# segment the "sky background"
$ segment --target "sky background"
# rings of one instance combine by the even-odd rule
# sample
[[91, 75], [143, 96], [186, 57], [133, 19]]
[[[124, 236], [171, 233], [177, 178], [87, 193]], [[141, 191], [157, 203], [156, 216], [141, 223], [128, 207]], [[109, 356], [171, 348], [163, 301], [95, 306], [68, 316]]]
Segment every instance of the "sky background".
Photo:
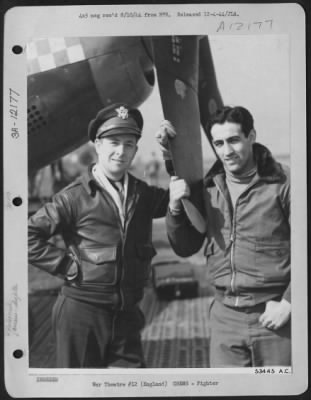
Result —
[[[287, 35], [247, 35], [231, 36], [209, 36], [219, 90], [226, 105], [241, 105], [249, 109], [255, 119], [255, 128], [257, 132], [257, 141], [269, 147], [274, 155], [288, 156], [290, 149], [289, 133], [290, 129], [289, 51]], [[160, 155], [154, 136], [163, 117], [158, 89], [156, 86], [151, 95], [140, 107], [144, 117], [144, 129], [137, 156], [142, 159], [148, 159], [152, 151]], [[202, 134], [203, 154], [205, 158], [211, 157], [212, 153], [206, 138]]]

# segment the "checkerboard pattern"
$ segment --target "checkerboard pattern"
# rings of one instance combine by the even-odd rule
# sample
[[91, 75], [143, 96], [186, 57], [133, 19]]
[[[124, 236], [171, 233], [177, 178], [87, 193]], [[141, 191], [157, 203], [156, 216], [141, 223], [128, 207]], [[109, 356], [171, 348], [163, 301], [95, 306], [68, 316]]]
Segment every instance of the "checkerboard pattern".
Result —
[[77, 62], [85, 59], [84, 51], [79, 38], [73, 37], [62, 38], [47, 38], [37, 39], [27, 44], [27, 71], [29, 75], [36, 73], [45, 71], [68, 64]]

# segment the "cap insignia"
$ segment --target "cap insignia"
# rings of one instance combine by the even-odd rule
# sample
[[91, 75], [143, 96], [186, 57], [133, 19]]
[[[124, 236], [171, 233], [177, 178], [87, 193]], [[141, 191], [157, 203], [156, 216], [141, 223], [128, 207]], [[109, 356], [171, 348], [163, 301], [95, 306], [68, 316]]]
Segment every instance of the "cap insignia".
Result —
[[118, 118], [119, 117], [123, 119], [127, 119], [128, 117], [128, 109], [123, 106], [120, 107], [116, 109], [116, 110], [118, 114]]

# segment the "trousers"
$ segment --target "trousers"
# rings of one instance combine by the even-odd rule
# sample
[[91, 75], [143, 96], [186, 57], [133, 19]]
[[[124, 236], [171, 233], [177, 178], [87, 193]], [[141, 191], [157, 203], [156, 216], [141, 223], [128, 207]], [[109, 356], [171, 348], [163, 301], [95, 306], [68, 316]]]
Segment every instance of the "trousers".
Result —
[[56, 367], [61, 368], [145, 368], [140, 332], [144, 325], [145, 320], [142, 312], [137, 305], [133, 309], [124, 311], [113, 310], [106, 306], [93, 304], [76, 300], [60, 294], [57, 299], [52, 312], [52, 325], [56, 340]]
[[241, 309], [228, 307], [215, 300], [210, 310], [210, 366], [215, 368], [226, 367], [248, 367], [271, 366], [291, 366], [291, 337], [290, 320], [278, 330], [269, 330], [268, 328], [262, 327], [258, 320], [260, 316], [265, 310], [265, 303], [260, 304], [252, 307], [245, 307]]

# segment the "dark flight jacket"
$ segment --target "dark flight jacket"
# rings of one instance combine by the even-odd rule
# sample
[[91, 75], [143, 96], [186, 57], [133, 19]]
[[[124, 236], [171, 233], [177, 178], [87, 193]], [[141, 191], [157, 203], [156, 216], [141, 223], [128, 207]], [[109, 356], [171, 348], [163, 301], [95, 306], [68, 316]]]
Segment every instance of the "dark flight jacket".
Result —
[[284, 298], [290, 302], [290, 178], [289, 169], [276, 162], [267, 148], [257, 143], [254, 146], [254, 153], [257, 165], [257, 174], [237, 200], [235, 207], [233, 208], [225, 178], [225, 173], [221, 162], [217, 161], [205, 178], [203, 185], [198, 185], [203, 192], [207, 225], [207, 232], [204, 236], [195, 230], [184, 214], [174, 216], [168, 213], [167, 218], [167, 226], [170, 243], [177, 254], [184, 257], [188, 257], [200, 249], [204, 241], [206, 241], [205, 252], [207, 263], [209, 279], [216, 289], [216, 295], [226, 305], [236, 307], [250, 306], [276, 298]]
[[[129, 174], [125, 227], [122, 226], [117, 207], [109, 193], [98, 185], [90, 170], [54, 196], [52, 201], [46, 204], [29, 219], [28, 237], [29, 263], [34, 266], [65, 279], [63, 293], [71, 297], [91, 302], [103, 303], [122, 309], [130, 308], [142, 299], [145, 284], [149, 277], [151, 259], [156, 253], [152, 243], [152, 219], [165, 216], [169, 199], [168, 191], [163, 189], [150, 186]], [[74, 259], [78, 263], [79, 271], [78, 276], [71, 281], [66, 280], [66, 275]], [[58, 248], [48, 240], [55, 234], [61, 234], [66, 245], [66, 249]]]

